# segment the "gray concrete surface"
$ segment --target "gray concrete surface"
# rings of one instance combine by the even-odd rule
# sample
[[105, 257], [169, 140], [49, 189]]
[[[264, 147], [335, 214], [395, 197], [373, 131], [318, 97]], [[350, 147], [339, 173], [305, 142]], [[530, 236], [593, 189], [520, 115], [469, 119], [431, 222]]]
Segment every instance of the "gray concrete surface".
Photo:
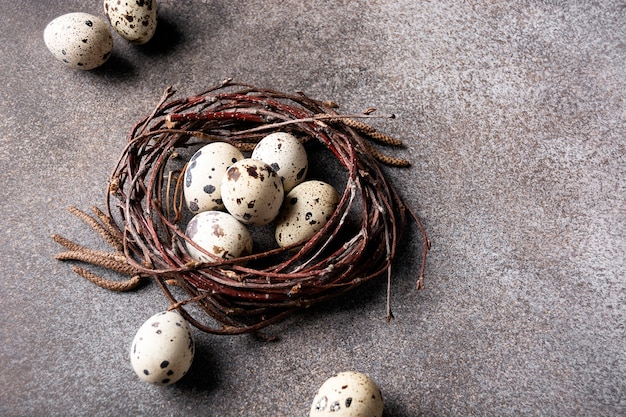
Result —
[[[146, 46], [131, 46], [115, 35], [114, 55], [106, 65], [89, 73], [64, 69], [46, 49], [41, 33], [48, 22], [60, 14], [79, 10], [103, 16], [101, 2], [93, 1], [1, 1], [0, 87], [1, 275], [0, 415], [7, 416], [133, 415], [140, 416], [305, 416], [318, 386], [336, 371], [360, 370], [377, 380], [385, 400], [385, 416], [503, 415], [582, 416], [626, 416], [626, 7], [623, 1], [273, 1], [161, 1], [157, 37]], [[59, 248], [49, 237], [57, 232], [99, 249], [105, 246], [65, 209], [72, 204], [84, 209], [103, 202], [107, 179], [132, 124], [150, 112], [166, 85], [173, 85], [181, 96], [191, 95], [227, 77], [259, 85], [337, 101], [347, 114], [372, 106], [399, 117], [375, 124], [408, 145], [395, 153], [413, 160], [411, 169], [386, 170], [399, 190], [424, 220], [433, 243], [427, 265], [426, 291], [413, 291], [419, 260], [419, 234], [412, 226], [394, 270], [393, 303], [396, 320], [385, 324], [385, 279], [360, 288], [350, 296], [292, 317], [271, 328], [281, 341], [267, 344], [249, 336], [223, 337], [196, 333], [197, 357], [191, 372], [176, 385], [162, 389], [141, 383], [130, 368], [127, 350], [138, 326], [168, 303], [154, 284], [123, 295], [102, 290], [72, 274], [70, 265], [52, 259]]]

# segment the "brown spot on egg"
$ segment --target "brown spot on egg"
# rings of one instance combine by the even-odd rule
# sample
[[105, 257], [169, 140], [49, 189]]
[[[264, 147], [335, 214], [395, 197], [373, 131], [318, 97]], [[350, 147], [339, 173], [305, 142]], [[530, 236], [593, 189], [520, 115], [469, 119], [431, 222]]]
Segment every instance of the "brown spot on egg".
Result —
[[227, 172], [227, 176], [228, 180], [232, 181], [236, 181], [240, 178], [241, 174], [238, 168], [239, 167], [230, 167]]
[[218, 237], [223, 237], [225, 233], [223, 228], [219, 225], [218, 224], [214, 224], [213, 227], [213, 234]]
[[259, 178], [259, 174], [256, 166], [250, 166], [250, 165], [246, 167], [249, 176], [250, 176], [253, 178]]

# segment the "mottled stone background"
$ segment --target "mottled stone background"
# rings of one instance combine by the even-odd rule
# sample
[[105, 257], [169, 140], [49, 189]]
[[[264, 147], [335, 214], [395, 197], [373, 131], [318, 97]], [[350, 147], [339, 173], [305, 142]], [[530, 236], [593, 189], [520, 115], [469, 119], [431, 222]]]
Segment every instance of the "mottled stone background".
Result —
[[[1, 259], [0, 368], [4, 383], [0, 393], [0, 414], [7, 416], [141, 415], [178, 416], [305, 416], [318, 386], [336, 371], [359, 370], [376, 379], [385, 399], [385, 416], [501, 415], [613, 416], [626, 414], [626, 6], [623, 1], [211, 1], [161, 1], [158, 33], [147, 46], [131, 46], [116, 35], [114, 55], [103, 67], [87, 73], [68, 70], [55, 61], [42, 42], [47, 22], [66, 12], [83, 11], [104, 17], [101, 1], [1, 1], [0, 62]], [[168, 84], [183, 97], [227, 78], [339, 102], [343, 112], [359, 112], [371, 106], [398, 118], [374, 124], [407, 144], [392, 153], [413, 161], [410, 169], [385, 169], [400, 192], [422, 217], [433, 244], [427, 263], [426, 290], [414, 291], [421, 241], [416, 227], [411, 226], [394, 269], [392, 303], [396, 319], [385, 323], [385, 279], [369, 283], [345, 298], [305, 311], [271, 328], [281, 341], [266, 344], [250, 336], [225, 337], [196, 333], [197, 355], [192, 371], [176, 385], [161, 389], [141, 383], [130, 368], [128, 351], [133, 335], [146, 318], [169, 306], [155, 284], [124, 295], [105, 291], [73, 275], [70, 265], [52, 259], [59, 248], [49, 237], [56, 232], [104, 250], [98, 238], [65, 210], [70, 204], [86, 210], [103, 202], [107, 180], [132, 124], [150, 112]]]

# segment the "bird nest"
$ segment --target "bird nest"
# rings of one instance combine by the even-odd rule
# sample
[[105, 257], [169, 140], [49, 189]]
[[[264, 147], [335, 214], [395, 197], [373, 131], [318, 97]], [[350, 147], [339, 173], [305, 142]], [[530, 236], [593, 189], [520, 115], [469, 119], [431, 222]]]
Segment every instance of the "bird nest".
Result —
[[[55, 234], [53, 239], [68, 249], [57, 255], [57, 259], [79, 261], [110, 269], [129, 276], [125, 281], [108, 279], [80, 266], [74, 266], [74, 272], [105, 288], [121, 291], [133, 289], [148, 277], [156, 282], [170, 302], [170, 309], [178, 309], [197, 329], [216, 334], [236, 334], [256, 331], [298, 310], [340, 295], [376, 277], [387, 276], [389, 290], [392, 263], [397, 253], [399, 241], [410, 217], [416, 221], [423, 238], [422, 259], [417, 288], [422, 288], [426, 254], [430, 244], [420, 220], [404, 202], [382, 172], [378, 162], [396, 166], [408, 166], [408, 161], [383, 155], [372, 143], [397, 146], [401, 143], [361, 121], [375, 116], [373, 108], [356, 115], [340, 115], [334, 102], [313, 100], [302, 93], [292, 94], [226, 81], [195, 96], [173, 99], [174, 92], [169, 87], [152, 113], [134, 125], [109, 181], [105, 212], [94, 206], [92, 215], [73, 207], [69, 210], [95, 229], [114, 250], [100, 251], [87, 248]], [[248, 153], [263, 136], [276, 131], [287, 131], [301, 139], [313, 160], [319, 155], [338, 163], [341, 184], [337, 186], [341, 196], [336, 209], [323, 229], [303, 245], [280, 248], [268, 246], [245, 257], [199, 262], [190, 257], [185, 243], [190, 241], [184, 232], [189, 216], [183, 202], [182, 187], [186, 157], [203, 145], [215, 141], [227, 142]], [[387, 290], [387, 318], [392, 317]]]

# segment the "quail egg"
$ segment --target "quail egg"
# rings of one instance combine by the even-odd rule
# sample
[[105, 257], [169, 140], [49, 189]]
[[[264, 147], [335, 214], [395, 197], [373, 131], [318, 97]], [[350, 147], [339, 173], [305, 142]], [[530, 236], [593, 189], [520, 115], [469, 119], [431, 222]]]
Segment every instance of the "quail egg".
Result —
[[240, 151], [234, 146], [225, 142], [214, 142], [200, 148], [191, 158], [185, 171], [184, 186], [184, 194], [186, 205], [192, 213], [196, 213], [209, 210], [220, 210], [224, 209], [221, 192], [221, 181], [228, 167], [244, 157]]
[[308, 168], [308, 160], [306, 150], [300, 141], [294, 136], [285, 132], [275, 132], [263, 138], [255, 147], [252, 153], [251, 158], [260, 160], [270, 165], [282, 179], [285, 193], [289, 191], [298, 184], [304, 181]]
[[186, 228], [186, 235], [195, 243], [207, 252], [215, 257], [213, 258], [199, 250], [191, 244], [186, 242], [187, 249], [191, 257], [197, 261], [206, 262], [215, 261], [216, 258], [228, 260], [248, 255], [252, 252], [253, 241], [250, 233], [246, 227], [231, 215], [227, 213], [219, 211], [204, 211], [194, 216], [189, 222]]
[[319, 390], [312, 403], [309, 416], [312, 417], [327, 416], [340, 417], [382, 417], [384, 405], [380, 390], [374, 381], [367, 375], [359, 372], [349, 371], [339, 373], [325, 381]]
[[104, 0], [103, 4], [105, 13], [115, 31], [125, 39], [132, 43], [139, 44], [143, 44], [149, 41], [153, 36], [156, 30], [157, 24], [157, 0]]
[[284, 198], [284, 190], [282, 182], [277, 173], [265, 162], [258, 160], [247, 158], [239, 161], [229, 167], [222, 180], [221, 189], [223, 202], [227, 210], [238, 220], [246, 224], [265, 225], [270, 223], [277, 216]]
[[43, 35], [45, 44], [53, 56], [70, 68], [84, 70], [91, 70], [104, 64], [110, 57], [113, 47], [113, 40], [109, 26], [101, 19], [88, 13], [76, 12], [62, 15], [51, 21], [46, 27]]
[[169, 385], [176, 382], [185, 375], [190, 368], [194, 357], [194, 340], [188, 323], [177, 311], [164, 311], [150, 317], [138, 330], [132, 342], [130, 354], [131, 364], [135, 372], [141, 380], [157, 385]]
[[340, 199], [339, 194], [332, 185], [318, 180], [310, 180], [302, 183], [293, 188], [286, 196], [276, 221], [275, 236], [276, 241], [281, 248], [306, 242], [325, 226], [336, 208]]

